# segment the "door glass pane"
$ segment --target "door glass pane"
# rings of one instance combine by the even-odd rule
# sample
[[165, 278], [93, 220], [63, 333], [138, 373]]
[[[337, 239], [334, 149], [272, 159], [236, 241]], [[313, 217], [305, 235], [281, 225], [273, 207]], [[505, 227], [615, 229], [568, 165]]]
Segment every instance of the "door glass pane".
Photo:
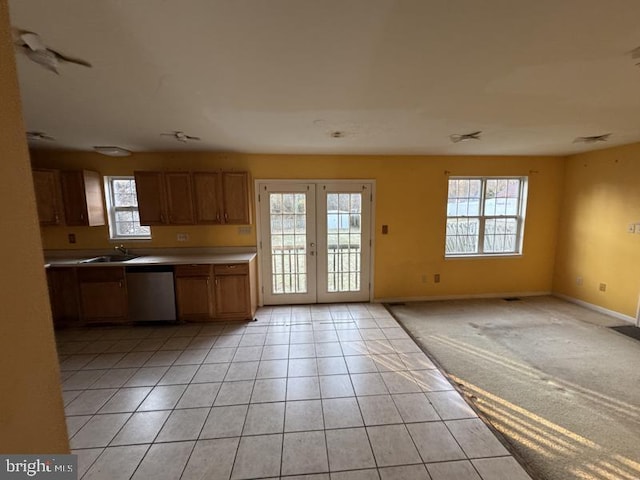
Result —
[[362, 193], [327, 193], [327, 256], [328, 292], [351, 292], [360, 291], [361, 255], [361, 248], [362, 234], [361, 230], [362, 210]]
[[272, 269], [272, 294], [307, 293], [307, 280], [306, 247], [307, 243], [306, 224], [306, 193], [269, 193], [271, 230], [270, 234]]

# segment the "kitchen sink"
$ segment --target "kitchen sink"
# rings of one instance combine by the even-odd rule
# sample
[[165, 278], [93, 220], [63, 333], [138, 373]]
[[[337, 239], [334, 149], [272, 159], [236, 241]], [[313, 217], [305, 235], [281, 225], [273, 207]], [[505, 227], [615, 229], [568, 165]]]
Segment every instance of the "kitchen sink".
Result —
[[132, 255], [103, 255], [105, 256], [100, 256], [88, 259], [81, 262], [82, 263], [107, 263], [120, 262], [124, 262], [138, 258], [138, 256]]

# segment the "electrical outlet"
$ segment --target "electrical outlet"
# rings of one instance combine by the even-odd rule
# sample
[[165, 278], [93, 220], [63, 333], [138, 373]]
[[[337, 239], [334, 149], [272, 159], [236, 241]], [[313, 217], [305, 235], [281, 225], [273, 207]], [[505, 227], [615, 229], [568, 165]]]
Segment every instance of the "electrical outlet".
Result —
[[640, 234], [640, 223], [636, 223], [638, 224], [635, 224], [635, 232], [636, 234]]
[[583, 277], [579, 276], [576, 279], [576, 285], [581, 286], [583, 285]]
[[68, 240], [70, 244], [75, 244], [76, 242], [76, 235], [73, 233], [69, 233], [68, 236]]
[[181, 242], [185, 242], [189, 240], [189, 234], [185, 233], [178, 233], [176, 237], [177, 241]]
[[434, 283], [440, 283], [440, 274], [438, 273], [439, 274], [434, 274]]
[[388, 225], [382, 225], [382, 234], [384, 235], [388, 234], [389, 228], [388, 230]]
[[608, 286], [604, 283], [600, 283], [599, 286], [599, 291], [604, 292], [606, 291], [607, 287]]
[[631, 233], [632, 234], [637, 232], [637, 224], [629, 224], [627, 228], [627, 233]]

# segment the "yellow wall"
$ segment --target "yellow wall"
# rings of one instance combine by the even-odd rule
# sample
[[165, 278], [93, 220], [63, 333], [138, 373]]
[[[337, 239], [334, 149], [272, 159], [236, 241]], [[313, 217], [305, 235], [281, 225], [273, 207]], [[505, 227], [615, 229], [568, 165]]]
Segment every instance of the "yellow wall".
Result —
[[6, 0], [0, 0], [0, 176], [2, 183], [0, 190], [0, 262], [2, 269], [0, 280], [0, 307], [2, 311], [0, 329], [0, 437], [0, 453], [68, 453], [68, 446], [60, 388], [60, 379], [43, 265], [42, 247], [36, 216], [35, 200], [23, 124]]
[[[32, 153], [34, 166], [69, 169], [80, 168], [94, 169], [105, 175], [128, 175], [136, 169], [190, 170], [223, 168], [249, 171], [253, 179], [288, 179], [295, 178], [328, 179], [336, 178], [373, 179], [377, 180], [377, 194], [375, 250], [375, 298], [400, 298], [516, 292], [547, 292], [551, 290], [557, 223], [563, 175], [563, 159], [552, 157], [472, 157], [244, 155], [203, 153], [143, 153], [124, 158], [109, 158], [92, 153], [36, 151]], [[447, 186], [447, 171], [452, 175], [529, 175], [529, 196], [524, 243], [524, 256], [516, 258], [444, 260], [444, 240]], [[194, 226], [190, 227], [152, 227], [152, 243], [132, 244], [128, 246], [175, 247], [256, 245], [255, 229], [248, 235], [238, 235], [238, 227], [224, 226]], [[69, 232], [75, 233], [78, 241], [75, 248], [110, 248], [107, 229], [99, 227], [66, 228], [62, 227], [43, 228], [44, 246], [50, 249], [71, 248], [66, 239]], [[189, 233], [190, 242], [175, 242], [177, 232]], [[383, 224], [389, 225], [389, 235], [381, 235], [380, 231]], [[435, 272], [441, 274], [441, 284], [432, 283]], [[424, 274], [427, 279], [426, 283], [421, 282]]]
[[[640, 143], [573, 156], [566, 159], [566, 171], [563, 210], [559, 230], [554, 286], [555, 291], [635, 318], [640, 288], [640, 234], [627, 233], [628, 224], [640, 222]], [[607, 284], [606, 292], [599, 291], [599, 283]], [[577, 277], [582, 277], [583, 285], [577, 285]]]

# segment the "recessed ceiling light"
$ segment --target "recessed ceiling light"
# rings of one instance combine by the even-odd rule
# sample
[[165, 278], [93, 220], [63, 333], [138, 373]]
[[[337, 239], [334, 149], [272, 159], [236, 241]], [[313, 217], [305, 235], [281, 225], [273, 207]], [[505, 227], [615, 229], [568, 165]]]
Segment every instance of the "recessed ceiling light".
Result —
[[101, 154], [108, 156], [115, 157], [125, 157], [131, 155], [131, 152], [127, 150], [120, 147], [114, 146], [94, 146], [94, 151]]

